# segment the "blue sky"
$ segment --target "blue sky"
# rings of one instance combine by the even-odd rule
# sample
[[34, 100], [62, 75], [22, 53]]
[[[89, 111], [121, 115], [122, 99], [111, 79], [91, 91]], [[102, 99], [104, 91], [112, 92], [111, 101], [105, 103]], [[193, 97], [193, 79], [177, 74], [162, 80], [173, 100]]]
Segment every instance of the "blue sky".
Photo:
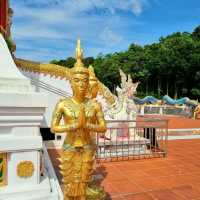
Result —
[[14, 11], [12, 30], [12, 35], [17, 45], [16, 56], [22, 58], [45, 62], [55, 59], [64, 59], [70, 56], [74, 56], [75, 47], [77, 38], [80, 37], [84, 51], [84, 56], [96, 56], [100, 53], [112, 53], [126, 50], [131, 43], [135, 43], [141, 45], [150, 44], [158, 41], [161, 36], [165, 36], [174, 32], [181, 31], [185, 31], [192, 32], [194, 28], [200, 24], [200, 0], [10, 0], [10, 5]]

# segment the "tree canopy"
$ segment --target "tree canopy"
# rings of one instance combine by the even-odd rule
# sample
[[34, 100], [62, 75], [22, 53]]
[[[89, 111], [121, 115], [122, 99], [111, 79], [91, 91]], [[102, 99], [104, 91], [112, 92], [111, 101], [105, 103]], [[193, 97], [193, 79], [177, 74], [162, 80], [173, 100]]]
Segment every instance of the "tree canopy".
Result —
[[[136, 94], [140, 97], [148, 95], [152, 95], [159, 97], [163, 94], [167, 94], [173, 97], [180, 97], [187, 96], [194, 99], [200, 99], [200, 26], [197, 26], [192, 33], [184, 32], [177, 32], [159, 39], [159, 42], [143, 46], [132, 43], [125, 52], [117, 52], [104, 55], [100, 54], [95, 58], [91, 57], [85, 58], [84, 62], [86, 66], [93, 65], [96, 74], [100, 81], [101, 81], [113, 91], [115, 90], [116, 86], [120, 84], [119, 68], [120, 68], [126, 73], [131, 75], [134, 81], [139, 81], [138, 94]], [[70, 57], [65, 60], [54, 60], [50, 62], [72, 68], [76, 59]]]

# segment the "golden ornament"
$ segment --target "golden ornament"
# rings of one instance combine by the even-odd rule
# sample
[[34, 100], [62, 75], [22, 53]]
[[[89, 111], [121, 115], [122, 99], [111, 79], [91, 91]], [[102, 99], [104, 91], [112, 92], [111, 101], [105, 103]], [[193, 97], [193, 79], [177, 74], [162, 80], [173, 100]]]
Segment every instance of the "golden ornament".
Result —
[[25, 177], [30, 177], [32, 176], [34, 171], [34, 167], [33, 162], [29, 161], [22, 161], [24, 162], [20, 162], [17, 166], [17, 174], [19, 177], [23, 177], [27, 178]]

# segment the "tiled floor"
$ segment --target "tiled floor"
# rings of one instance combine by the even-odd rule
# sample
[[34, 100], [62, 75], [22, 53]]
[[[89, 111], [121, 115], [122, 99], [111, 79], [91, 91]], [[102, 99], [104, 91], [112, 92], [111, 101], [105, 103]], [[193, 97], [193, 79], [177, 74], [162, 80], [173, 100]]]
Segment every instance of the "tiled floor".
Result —
[[[169, 152], [167, 158], [157, 158], [142, 160], [136, 160], [116, 162], [98, 163], [96, 167], [96, 174], [103, 178], [99, 180], [100, 183], [108, 194], [108, 199], [119, 200], [117, 199], [126, 200], [200, 200], [200, 142], [199, 138], [194, 140], [182, 140], [170, 141], [168, 146]], [[48, 150], [56, 170], [58, 163], [56, 159], [59, 155], [59, 151], [53, 150]]]

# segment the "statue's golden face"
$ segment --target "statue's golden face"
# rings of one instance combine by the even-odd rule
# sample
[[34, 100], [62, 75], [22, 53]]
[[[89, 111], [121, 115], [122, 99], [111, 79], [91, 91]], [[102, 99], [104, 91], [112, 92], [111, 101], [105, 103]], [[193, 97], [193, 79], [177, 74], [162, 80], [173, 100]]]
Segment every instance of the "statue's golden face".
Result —
[[72, 77], [71, 82], [73, 93], [77, 93], [86, 94], [86, 93], [88, 89], [89, 82], [89, 78], [87, 74], [73, 74]]

